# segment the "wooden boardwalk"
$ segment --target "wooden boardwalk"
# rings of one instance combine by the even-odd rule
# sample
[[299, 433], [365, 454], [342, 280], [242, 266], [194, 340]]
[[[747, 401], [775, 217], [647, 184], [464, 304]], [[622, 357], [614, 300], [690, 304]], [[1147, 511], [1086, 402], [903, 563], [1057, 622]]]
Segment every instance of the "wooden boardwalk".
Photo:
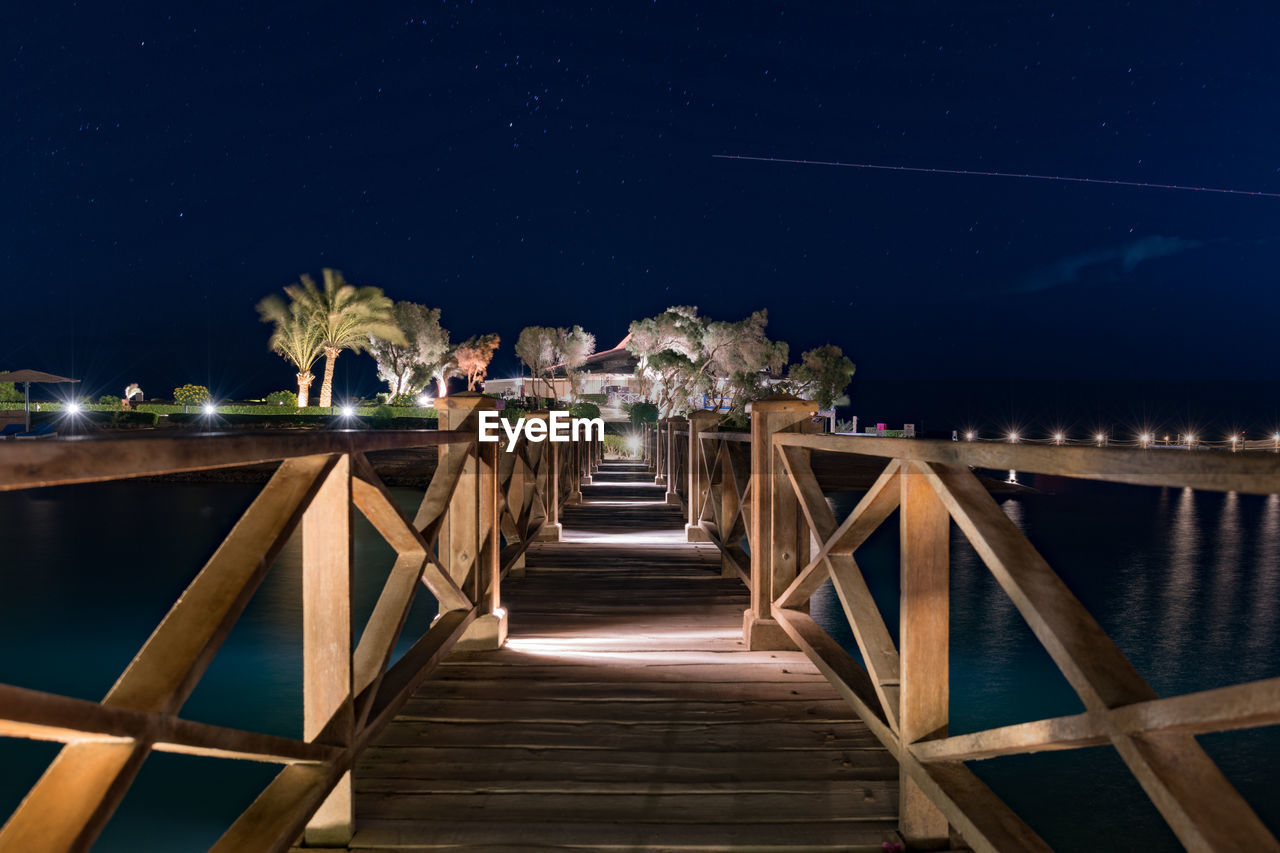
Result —
[[592, 485], [582, 487], [586, 504], [563, 508], [563, 541], [539, 543], [529, 551], [527, 575], [504, 582], [503, 597], [510, 614], [510, 642], [499, 652], [455, 653], [418, 691], [360, 760], [355, 773], [357, 831], [350, 848], [364, 850], [880, 850], [882, 841], [897, 839], [898, 770], [896, 763], [806, 658], [798, 652], [748, 652], [740, 640], [748, 593], [739, 577], [721, 577], [719, 553], [713, 545], [686, 543], [682, 518], [639, 466], [606, 462]]

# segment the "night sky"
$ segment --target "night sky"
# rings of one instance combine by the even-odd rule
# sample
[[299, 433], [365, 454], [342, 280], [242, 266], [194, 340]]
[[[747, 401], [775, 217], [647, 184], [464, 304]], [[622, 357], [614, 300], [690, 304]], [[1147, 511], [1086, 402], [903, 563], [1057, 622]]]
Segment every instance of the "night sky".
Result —
[[[224, 399], [291, 387], [292, 368], [270, 352], [253, 304], [303, 273], [334, 265], [354, 281], [439, 308], [455, 340], [493, 330], [505, 339], [492, 376], [516, 371], [512, 345], [521, 326], [583, 324], [607, 348], [624, 335], [628, 321], [682, 303], [727, 320], [767, 307], [771, 333], [799, 351], [833, 341], [859, 364], [859, 379], [1274, 379], [1279, 199], [716, 160], [723, 153], [1051, 174], [1280, 191], [1280, 57], [1274, 45], [1280, 13], [1188, 4], [1031, 6], [1024, 4], [680, 4], [665, 1], [611, 5], [302, 3], [248, 5], [7, 3], [0, 15], [4, 120], [0, 249], [6, 266], [0, 366], [72, 373], [94, 397], [136, 380], [154, 397], [185, 381], [209, 385]], [[372, 395], [379, 387], [369, 358], [339, 359], [339, 390]]]

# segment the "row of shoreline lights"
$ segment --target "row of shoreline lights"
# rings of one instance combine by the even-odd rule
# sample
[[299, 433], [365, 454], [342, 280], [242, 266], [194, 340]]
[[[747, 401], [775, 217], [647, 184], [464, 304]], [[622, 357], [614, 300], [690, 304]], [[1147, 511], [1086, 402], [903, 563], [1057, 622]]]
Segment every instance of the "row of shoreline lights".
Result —
[[[1195, 434], [1176, 435], [1178, 442], [1175, 446], [1185, 446], [1190, 447], [1196, 445], [1199, 440]], [[1145, 448], [1157, 442], [1151, 433], [1142, 433], [1137, 438], [1138, 442]], [[1068, 441], [1064, 433], [1057, 432], [1050, 438], [1055, 445], [1063, 445]], [[1108, 436], [1103, 433], [1097, 433], [1093, 438], [1093, 442], [1100, 446], [1105, 446], [1108, 442]], [[1014, 431], [1007, 434], [1005, 438], [1009, 443], [1018, 443], [1022, 438], [1018, 432]], [[979, 440], [977, 433], [973, 431], [967, 431], [964, 438], [970, 442]], [[1239, 435], [1232, 434], [1227, 440], [1234, 449], [1240, 440]], [[1280, 448], [1280, 431], [1272, 435], [1272, 439]], [[1164, 435], [1164, 444], [1169, 445], [1170, 435]]]
[[[68, 415], [79, 415], [83, 410], [80, 403], [72, 401], [65, 405], [63, 412]], [[218, 414], [218, 405], [212, 402], [207, 402], [202, 405], [202, 413], [207, 416], [213, 416]], [[349, 404], [343, 404], [339, 409], [339, 413], [344, 417], [355, 417], [357, 408]], [[419, 397], [417, 401], [419, 407], [428, 408], [434, 403], [433, 399], [425, 395]]]

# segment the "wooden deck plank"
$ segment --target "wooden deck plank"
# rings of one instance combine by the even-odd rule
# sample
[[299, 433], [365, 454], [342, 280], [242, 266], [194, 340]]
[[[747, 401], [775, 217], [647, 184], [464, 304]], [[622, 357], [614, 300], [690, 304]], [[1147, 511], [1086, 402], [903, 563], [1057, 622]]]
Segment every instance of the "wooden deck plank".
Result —
[[[852, 749], [834, 748], [792, 751], [785, 755], [785, 772], [779, 772], [779, 753], [767, 750], [664, 753], [618, 749], [487, 747], [481, 756], [473, 746], [372, 749], [365, 756], [356, 777], [357, 788], [366, 779], [414, 779], [422, 783], [444, 780], [496, 784], [504, 781], [543, 782], [553, 786], [569, 779], [581, 782], [614, 782], [621, 778], [658, 786], [676, 782], [702, 783], [727, 782], [752, 786], [764, 783], [784, 784], [803, 780], [860, 782], [865, 778], [877, 778], [893, 760], [879, 745]], [[891, 764], [891, 780], [896, 784], [897, 764]]]
[[881, 851], [883, 842], [894, 838], [892, 822], [809, 822], [799, 829], [796, 824], [740, 824], [731, 822], [696, 824], [644, 824], [622, 825], [611, 822], [516, 823], [491, 820], [487, 821], [371, 821], [357, 832], [352, 844], [357, 849], [382, 850], [483, 849], [499, 845], [521, 850], [571, 848], [593, 850], [660, 851], [767, 851], [773, 853], [812, 851]]
[[895, 840], [899, 776], [896, 763], [805, 656], [797, 652], [749, 652], [741, 642], [742, 615], [750, 598], [740, 579], [721, 577], [719, 550], [704, 543], [686, 543], [681, 512], [662, 503], [663, 489], [643, 482], [648, 475], [614, 473], [607, 465], [583, 491], [587, 503], [563, 509], [564, 541], [535, 543], [528, 552], [526, 576], [505, 582], [502, 595], [511, 617], [507, 648], [494, 652], [455, 654], [431, 675], [362, 758], [355, 771], [357, 831], [352, 850], [879, 850], [881, 842]]

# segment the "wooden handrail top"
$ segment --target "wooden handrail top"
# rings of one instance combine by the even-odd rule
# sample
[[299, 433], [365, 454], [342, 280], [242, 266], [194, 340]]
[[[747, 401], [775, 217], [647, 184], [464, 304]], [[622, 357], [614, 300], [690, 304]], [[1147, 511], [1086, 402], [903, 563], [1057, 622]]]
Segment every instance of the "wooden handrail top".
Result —
[[1268, 451], [1216, 452], [1191, 452], [1186, 450], [978, 443], [933, 440], [780, 433], [773, 436], [775, 445], [801, 447], [823, 452], [845, 453], [989, 469], [1001, 469], [1118, 483], [1264, 494], [1280, 492], [1280, 455]]
[[750, 443], [752, 435], [748, 432], [708, 431], [699, 432], [699, 437], [703, 440], [714, 440], [746, 443]]
[[475, 434], [433, 430], [336, 431], [275, 430], [256, 432], [207, 433], [175, 435], [96, 436], [48, 441], [0, 443], [0, 491], [121, 479], [251, 465], [327, 453], [359, 453], [477, 442]]

